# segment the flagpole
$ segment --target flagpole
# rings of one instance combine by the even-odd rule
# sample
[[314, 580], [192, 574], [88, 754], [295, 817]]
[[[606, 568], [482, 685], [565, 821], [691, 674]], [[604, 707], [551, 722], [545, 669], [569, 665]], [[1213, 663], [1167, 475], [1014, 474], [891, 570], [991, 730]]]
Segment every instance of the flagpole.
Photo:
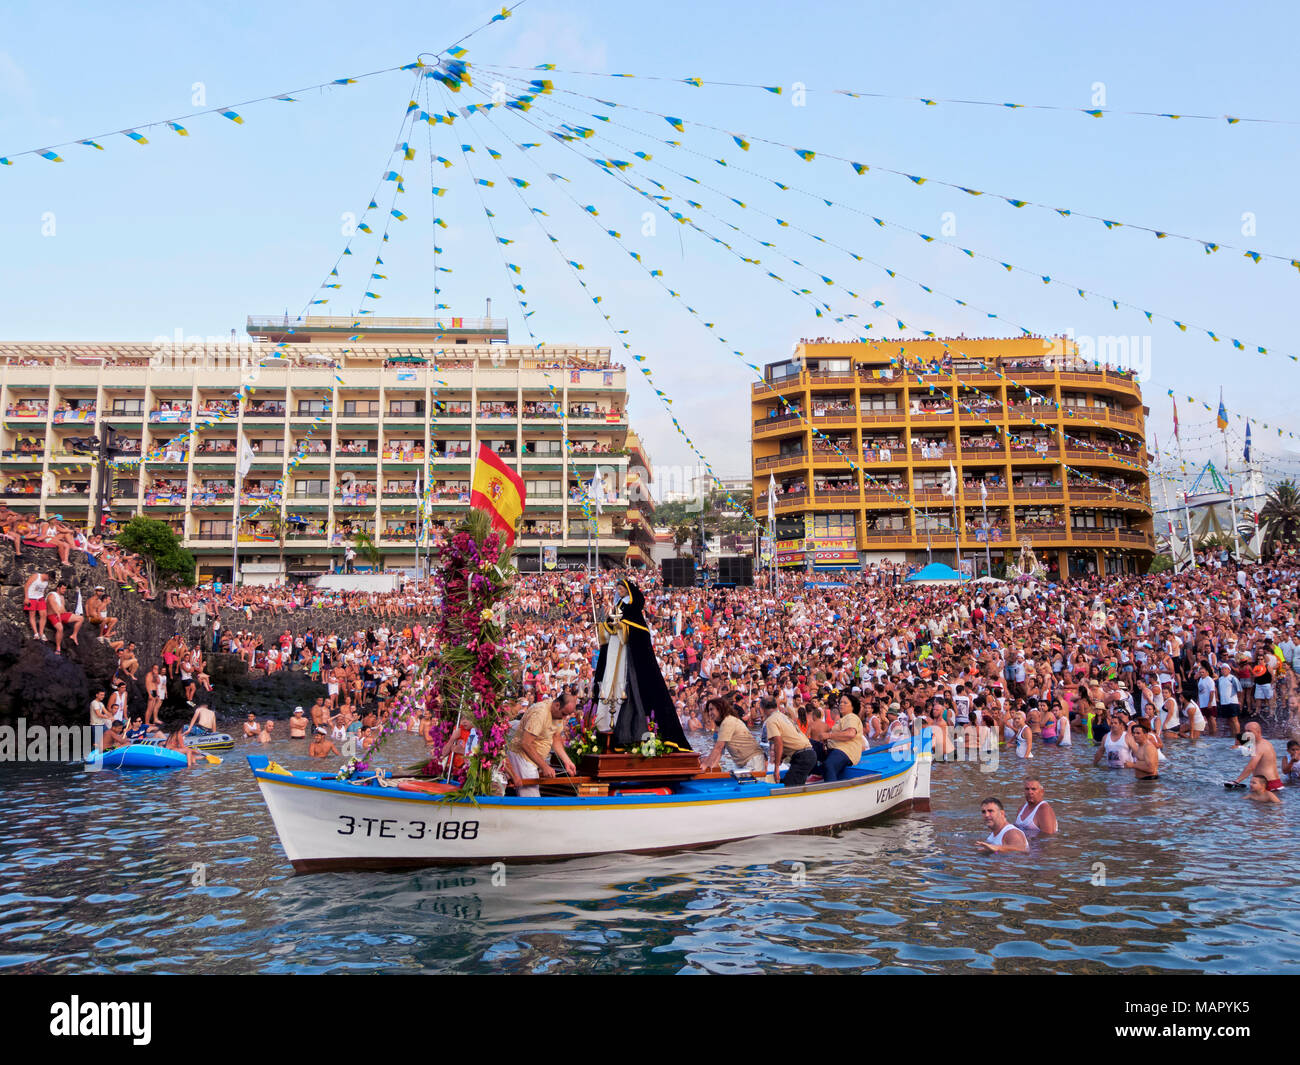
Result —
[[986, 576], [991, 577], [991, 554], [989, 542], [989, 529], [987, 515], [987, 508], [986, 501], [987, 491], [985, 486], [982, 481], [981, 486], [981, 499], [982, 519], [985, 533], [986, 555]]
[[1223, 438], [1225, 453], [1225, 479], [1227, 483], [1229, 493], [1230, 513], [1232, 524], [1234, 560], [1238, 560], [1240, 553], [1239, 535], [1237, 529], [1237, 516], [1235, 504], [1235, 495], [1231, 481], [1230, 456], [1226, 431], [1227, 426], [1221, 386], [1220, 407], [1219, 418], [1222, 423], [1221, 433]]
[[233, 540], [231, 587], [238, 584], [238, 555], [239, 533], [238, 529], [240, 502], [240, 497], [244, 480], [242, 473], [238, 479], [234, 501]]
[[1191, 558], [1191, 567], [1194, 569], [1198, 568], [1193, 532], [1191, 522], [1186, 481], [1186, 468], [1180, 435], [1177, 430], [1176, 415], [1176, 400], [1175, 402], [1175, 437], [1179, 456], [1180, 478], [1187, 535], [1188, 547]]

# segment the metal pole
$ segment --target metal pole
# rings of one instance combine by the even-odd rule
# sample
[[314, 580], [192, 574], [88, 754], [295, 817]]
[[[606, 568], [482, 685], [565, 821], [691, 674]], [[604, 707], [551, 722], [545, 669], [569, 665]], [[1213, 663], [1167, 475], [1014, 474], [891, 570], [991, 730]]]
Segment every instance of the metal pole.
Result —
[[927, 563], [932, 562], [931, 537], [931, 532], [928, 519], [928, 508], [923, 508], [923, 514], [926, 526], [927, 544]]
[[244, 477], [240, 476], [237, 480], [236, 491], [234, 497], [232, 568], [231, 587], [238, 585], [238, 555], [239, 533], [238, 526], [239, 518], [240, 498]]
[[982, 498], [982, 519], [985, 533], [986, 555], [986, 576], [991, 577], [991, 553], [989, 543], [989, 526], [987, 516], [987, 511], [986, 500]]
[[1237, 516], [1235, 504], [1235, 495], [1231, 481], [1230, 460], [1226, 430], [1224, 430], [1223, 437], [1225, 452], [1225, 478], [1228, 486], [1232, 527], [1234, 560], [1240, 556], [1240, 547], [1237, 526]]
[[1197, 562], [1191, 522], [1186, 481], [1186, 468], [1180, 438], [1176, 433], [1176, 439], [1179, 457], [1180, 471], [1184, 513], [1186, 525], [1188, 547], [1191, 558], [1191, 565], [1192, 569], [1197, 569]]

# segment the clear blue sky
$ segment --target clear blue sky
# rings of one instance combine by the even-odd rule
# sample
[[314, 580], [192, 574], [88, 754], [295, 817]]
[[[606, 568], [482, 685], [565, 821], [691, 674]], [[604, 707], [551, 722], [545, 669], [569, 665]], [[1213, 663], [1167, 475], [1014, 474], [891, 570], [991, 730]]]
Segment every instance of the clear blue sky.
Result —
[[[1185, 244], [907, 181], [754, 143], [749, 153], [693, 121], [1080, 211], [1286, 255], [1300, 255], [1294, 185], [1300, 127], [1196, 122], [861, 100], [814, 91], [795, 108], [790, 85], [1089, 107], [1098, 81], [1110, 107], [1300, 119], [1292, 54], [1300, 22], [1293, 5], [1145, 4], [683, 3], [600, 5], [534, 0], [467, 42], [474, 65], [556, 63], [559, 67], [784, 85], [782, 97], [748, 89], [551, 75], [557, 86], [687, 119], [684, 136], [650, 115], [606, 110], [619, 126], [583, 118], [603, 109], [572, 97], [546, 96], [529, 118], [543, 128], [564, 120], [602, 128], [579, 152], [627, 159], [634, 148], [655, 156], [627, 173], [666, 184], [677, 208], [765, 265], [756, 269], [660, 215], [655, 236], [640, 235], [647, 203], [512, 114], [433, 127], [433, 148], [458, 165], [433, 177], [450, 191], [431, 201], [427, 126], [418, 127], [400, 206], [411, 218], [390, 230], [378, 314], [433, 314], [433, 233], [444, 250], [443, 298], [458, 314], [479, 315], [488, 296], [520, 342], [529, 339], [509, 286], [522, 277], [539, 340], [607, 345], [616, 339], [562, 261], [581, 260], [590, 291], [648, 361], [680, 420], [722, 474], [748, 471], [748, 370], [728, 352], [738, 347], [756, 364], [784, 356], [801, 335], [851, 336], [764, 276], [767, 268], [830, 300], [838, 311], [862, 311], [843, 289], [886, 302], [871, 335], [895, 335], [894, 318], [942, 333], [989, 334], [988, 320], [798, 234], [796, 225], [1037, 331], [1152, 336], [1152, 377], [1144, 386], [1162, 444], [1169, 435], [1169, 387], [1215, 402], [1223, 384], [1229, 407], [1297, 431], [1295, 317], [1300, 271]], [[0, 170], [0, 337], [48, 340], [147, 340], [162, 334], [225, 335], [249, 314], [297, 313], [315, 296], [343, 314], [358, 307], [379, 237], [356, 243], [338, 292], [316, 289], [342, 248], [341, 215], [362, 210], [388, 161], [409, 92], [410, 75], [393, 73], [286, 102], [242, 107], [243, 127], [211, 115], [188, 121], [189, 138], [153, 129], [144, 148], [120, 136], [65, 150], [62, 165], [26, 157]], [[202, 82], [209, 107], [396, 65], [452, 42], [494, 12], [483, 2], [417, 6], [374, 3], [138, 3], [128, 13], [94, 4], [11, 3], [0, 16], [0, 155], [192, 112], [193, 83]], [[1000, 269], [739, 172], [739, 166], [935, 235], [953, 211], [958, 244], [1278, 351], [1262, 358]], [[689, 458], [640, 374], [631, 374], [633, 419], [660, 464]], [[602, 234], [612, 227], [728, 340], [722, 346]], [[484, 195], [521, 277], [504, 270], [459, 150], [469, 141], [477, 174], [497, 181]], [[1189, 458], [1223, 453], [1211, 416], [1179, 401]], [[528, 206], [542, 206], [565, 254], [557, 256], [504, 175], [529, 179]], [[749, 204], [747, 210], [660, 167], [665, 164]], [[1295, 456], [1257, 429], [1257, 448], [1276, 451], [1281, 471]], [[834, 288], [806, 279], [784, 254], [836, 279]], [[561, 192], [599, 208], [598, 226]], [[675, 138], [704, 157], [673, 152], [664, 139]], [[1244, 213], [1254, 214], [1257, 235], [1241, 235]], [[682, 196], [700, 200], [712, 215], [685, 208]], [[431, 202], [450, 227], [433, 230]], [[511, 144], [544, 141], [524, 156]], [[484, 146], [505, 154], [498, 170]], [[778, 228], [759, 209], [791, 221]]]

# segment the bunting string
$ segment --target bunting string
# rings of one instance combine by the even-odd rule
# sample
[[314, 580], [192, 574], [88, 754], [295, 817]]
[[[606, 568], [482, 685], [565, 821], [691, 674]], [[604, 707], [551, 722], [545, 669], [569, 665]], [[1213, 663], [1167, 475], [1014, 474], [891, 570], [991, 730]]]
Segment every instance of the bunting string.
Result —
[[[828, 199], [814, 192], [778, 181], [756, 171], [705, 155], [675, 141], [665, 141], [672, 147], [706, 159], [719, 166], [776, 184], [779, 188], [819, 200], [829, 207], [838, 208], [869, 219], [880, 228], [890, 228], [913, 235], [927, 243], [948, 246], [971, 260], [978, 259], [1000, 267], [1006, 272], [1024, 274], [1049, 285], [1065, 288], [1083, 299], [1093, 297], [1111, 305], [1112, 310], [1124, 309], [1142, 313], [1147, 323], [1159, 319], [1186, 333], [1190, 330], [1203, 333], [1216, 343], [1227, 339], [1235, 350], [1245, 351], [1252, 347], [1258, 355], [1280, 354], [1297, 363], [1300, 356], [1286, 352], [1276, 352], [1261, 344], [1232, 337], [1224, 330], [1214, 330], [1165, 313], [1152, 311], [1123, 299], [1080, 286], [1034, 269], [1022, 267], [999, 258], [879, 217], [848, 204]], [[813, 240], [841, 251], [857, 262], [875, 267], [894, 280], [903, 280], [915, 285], [929, 295], [950, 300], [957, 306], [982, 313], [986, 319], [1005, 321], [1027, 337], [1039, 334], [1001, 314], [942, 290], [802, 227], [796, 223], [766, 211], [657, 160], [652, 164], [725, 198], [730, 203], [768, 218], [778, 226], [800, 232]], [[583, 139], [593, 136], [611, 143], [647, 163], [654, 158], [651, 153], [632, 150], [593, 130], [583, 130]], [[546, 131], [562, 140], [577, 140], [579, 135], [571, 131], [579, 128], [562, 122], [554, 115], [561, 129]], [[632, 165], [629, 161], [607, 159], [596, 163], [599, 167], [623, 170]], [[746, 233], [753, 240], [766, 248], [776, 248], [773, 244]], [[702, 205], [688, 198], [683, 199], [694, 209], [702, 209]], [[720, 219], [736, 232], [745, 233], [740, 227]], [[821, 274], [824, 283], [831, 284], [835, 281]], [[623, 124], [622, 128], [638, 134], [642, 133]], [[883, 301], [875, 301], [874, 308], [884, 307]], [[609, 120], [602, 130], [616, 124]]]
[[[1257, 264], [1266, 259], [1286, 264], [1300, 270], [1300, 257], [1256, 251], [1224, 242], [1189, 236], [1167, 229], [1113, 219], [1071, 208], [1062, 208], [1016, 196], [978, 189], [945, 179], [919, 175], [874, 163], [865, 163], [819, 149], [803, 147], [765, 137], [732, 132], [707, 123], [690, 120], [689, 125], [723, 135], [745, 151], [754, 142], [794, 152], [803, 161], [811, 163], [819, 156], [849, 165], [860, 176], [873, 170], [905, 179], [914, 187], [929, 183], [953, 189], [974, 197], [987, 196], [1017, 209], [1029, 207], [1050, 212], [1062, 218], [1075, 218], [1100, 223], [1109, 231], [1125, 228], [1150, 234], [1158, 239], [1173, 239], [1193, 243], [1209, 255], [1221, 250], [1238, 251]], [[564, 87], [551, 91], [570, 95], [611, 109], [622, 108], [665, 121], [679, 132], [684, 132], [688, 120], [629, 104], [603, 100]], [[510, 77], [496, 69], [486, 69], [484, 73], [501, 78]], [[609, 118], [604, 113], [591, 116], [603, 121]]]
[[[1199, 120], [1221, 122], [1231, 125], [1242, 123], [1298, 125], [1300, 120], [1240, 116], [1226, 113], [1211, 115], [1185, 112], [1158, 112], [1101, 107], [1084, 108], [1071, 106], [899, 94], [868, 90], [820, 89], [804, 86], [804, 92], [835, 94], [857, 99], [873, 99], [915, 102], [931, 107], [943, 104], [986, 107], [1007, 110], [1038, 110], [1080, 114], [1095, 118], [1110, 116], [1150, 117], [1171, 120]], [[760, 90], [773, 95], [783, 95], [784, 88], [778, 85], [705, 79], [695, 76], [684, 77], [562, 69], [550, 62], [530, 67], [497, 64], [500, 69], [532, 72], [543, 71], [570, 75], [677, 83], [699, 88], [710, 86]]]

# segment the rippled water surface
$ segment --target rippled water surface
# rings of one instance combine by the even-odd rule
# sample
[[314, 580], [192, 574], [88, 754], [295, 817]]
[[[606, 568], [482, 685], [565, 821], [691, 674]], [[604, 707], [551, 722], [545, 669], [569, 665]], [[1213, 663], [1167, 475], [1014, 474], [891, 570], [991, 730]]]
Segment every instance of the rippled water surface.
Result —
[[[1205, 739], [1195, 749], [1174, 742], [1160, 782], [1139, 785], [1126, 774], [1091, 768], [1092, 745], [1045, 750], [1032, 762], [1062, 820], [1062, 834], [1022, 855], [984, 856], [973, 845], [986, 835], [977, 810], [984, 795], [1000, 795], [1014, 817], [1026, 763], [1004, 755], [995, 773], [974, 764], [935, 764], [932, 813], [903, 815], [835, 837], [770, 837], [688, 854], [653, 857], [620, 856], [509, 868], [501, 885], [485, 867], [405, 873], [292, 874], [238, 745], [218, 768], [93, 774], [62, 766], [7, 767], [0, 775], [0, 972], [686, 972], [819, 971], [1300, 972], [1300, 833], [1296, 828], [1300, 789], [1284, 790], [1282, 806], [1263, 806], [1220, 787], [1244, 765], [1227, 740]], [[290, 767], [308, 765], [287, 739], [267, 752]], [[206, 884], [195, 885], [197, 863], [205, 867]]]

